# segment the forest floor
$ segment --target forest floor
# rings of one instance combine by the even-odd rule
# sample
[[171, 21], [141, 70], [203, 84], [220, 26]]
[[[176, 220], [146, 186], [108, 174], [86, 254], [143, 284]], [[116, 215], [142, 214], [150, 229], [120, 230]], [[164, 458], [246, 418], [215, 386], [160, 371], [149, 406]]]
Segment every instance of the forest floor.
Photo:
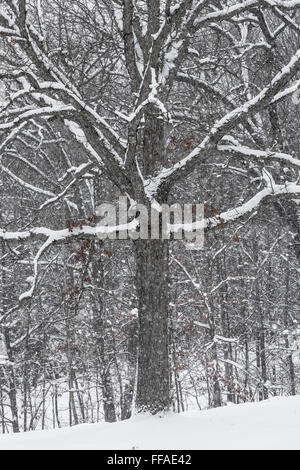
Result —
[[203, 449], [281, 449], [300, 449], [300, 396], [274, 398], [258, 403], [250, 403], [239, 405], [232, 405], [217, 409], [202, 411], [195, 411], [179, 414], [169, 413], [163, 417], [144, 415], [136, 416], [130, 420], [111, 424], [106, 423], [81, 425], [71, 428], [47, 431], [37, 431], [15, 435], [0, 435], [0, 450], [12, 449], [16, 450], [29, 449], [54, 449], [103, 449], [107, 450], [140, 449], [162, 449], [166, 450]]

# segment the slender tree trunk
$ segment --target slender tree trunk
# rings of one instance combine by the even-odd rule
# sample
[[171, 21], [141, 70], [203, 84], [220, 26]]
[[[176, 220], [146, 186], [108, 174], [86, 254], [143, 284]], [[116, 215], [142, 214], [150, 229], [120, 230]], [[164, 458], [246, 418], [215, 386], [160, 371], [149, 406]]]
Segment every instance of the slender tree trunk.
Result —
[[115, 422], [117, 418], [116, 417], [116, 413], [114, 401], [114, 393], [111, 375], [109, 369], [108, 369], [101, 375], [102, 383], [103, 403], [103, 407], [105, 419], [106, 422]]
[[55, 418], [59, 429], [61, 426], [59, 416], [58, 398], [58, 388], [56, 384], [54, 386], [54, 410]]
[[212, 348], [213, 358], [213, 406], [214, 408], [221, 407], [222, 405], [222, 393], [220, 383], [220, 375], [221, 377], [218, 356], [217, 346], [215, 342]]
[[[289, 352], [287, 356], [288, 366], [289, 366], [290, 384], [290, 389], [289, 391], [290, 395], [294, 396], [296, 395], [295, 374], [295, 368], [293, 358], [293, 353]], [[289, 324], [289, 297], [290, 279], [290, 275], [289, 270], [287, 267], [286, 278], [286, 287], [285, 302], [284, 319], [284, 323], [285, 329], [288, 329], [290, 325]], [[288, 336], [289, 335], [285, 336], [285, 346], [287, 350], [287, 352], [290, 348], [290, 344]]]
[[2, 372], [0, 369], [0, 400], [1, 418], [1, 423], [2, 433], [5, 434], [5, 415], [4, 404], [4, 400], [2, 386]]
[[[17, 433], [20, 431], [19, 427], [18, 412], [17, 395], [14, 369], [12, 364], [13, 362], [13, 352], [10, 343], [10, 339], [9, 328], [3, 326], [3, 336], [5, 347], [10, 365], [6, 366], [5, 365], [7, 374], [9, 391], [8, 392], [10, 403], [12, 418], [13, 433]], [[5, 266], [5, 260], [6, 248], [4, 243], [1, 244], [2, 259], [1, 263], [2, 267], [2, 272], [1, 281], [2, 285], [1, 300], [0, 310], [4, 313], [8, 307], [8, 290]]]
[[74, 368], [72, 356], [72, 346], [73, 340], [70, 329], [69, 320], [66, 320], [67, 350], [68, 374], [69, 399], [69, 425], [71, 426], [79, 424], [74, 395], [75, 395], [74, 390], [75, 383], [74, 382]]
[[84, 403], [81, 394], [80, 390], [79, 385], [75, 371], [74, 372], [74, 381], [76, 388], [76, 392], [79, 405], [82, 419], [83, 424], [85, 421], [85, 416]]
[[[7, 367], [7, 372], [9, 387], [9, 391], [8, 393], [10, 401], [10, 405], [12, 417], [12, 425], [14, 433], [20, 433], [18, 413], [17, 394], [14, 369], [12, 364]], [[10, 341], [8, 329], [6, 327], [4, 330], [4, 335], [6, 344], [6, 348], [8, 353], [8, 358], [11, 363], [13, 362], [13, 357], [10, 345]]]
[[128, 330], [129, 338], [127, 350], [128, 352], [128, 377], [127, 382], [124, 387], [122, 407], [121, 414], [121, 420], [125, 420], [130, 418], [132, 414], [133, 403], [136, 381], [137, 352], [137, 326], [135, 322], [129, 326], [129, 332]]
[[23, 422], [23, 430], [24, 432], [28, 431], [28, 426], [27, 428], [28, 420], [28, 406], [30, 391], [30, 383], [29, 376], [28, 363], [30, 359], [29, 346], [29, 339], [30, 321], [30, 317], [28, 314], [27, 319], [26, 336], [24, 356], [23, 382], [24, 386], [23, 397], [23, 410], [24, 415]]
[[218, 352], [217, 344], [215, 340], [216, 330], [215, 313], [215, 309], [213, 304], [205, 300], [206, 307], [208, 312], [209, 333], [212, 344], [210, 351], [211, 358], [210, 363], [212, 370], [212, 389], [211, 406], [215, 408], [222, 406], [222, 392], [220, 382], [221, 377], [220, 370]]
[[153, 414], [169, 408], [170, 404], [169, 350], [168, 339], [168, 261], [169, 246], [167, 240], [136, 240], [135, 244], [136, 268], [136, 284], [138, 296], [139, 310], [138, 368], [137, 399], [137, 411], [149, 411]]
[[265, 332], [265, 328], [262, 310], [260, 308], [260, 335], [259, 333], [260, 341], [260, 347], [261, 367], [261, 371], [263, 383], [263, 388], [262, 393], [263, 395], [263, 399], [268, 399], [269, 397], [269, 393], [267, 388], [265, 385], [268, 379], [267, 369], [266, 350]]
[[261, 389], [259, 393], [260, 401], [268, 399], [269, 395], [267, 387], [265, 385], [268, 379], [267, 368], [266, 350], [265, 331], [265, 327], [264, 312], [263, 308], [261, 304], [261, 293], [258, 284], [257, 280], [256, 287], [256, 294], [258, 301], [258, 319], [259, 327], [257, 337], [257, 365], [261, 371], [262, 384]]

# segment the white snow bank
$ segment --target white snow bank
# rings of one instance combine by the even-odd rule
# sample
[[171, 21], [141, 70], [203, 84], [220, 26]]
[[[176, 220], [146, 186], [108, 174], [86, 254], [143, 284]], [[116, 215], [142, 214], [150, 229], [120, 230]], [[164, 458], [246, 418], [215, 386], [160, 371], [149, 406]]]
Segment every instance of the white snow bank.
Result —
[[9, 449], [21, 450], [26, 449], [55, 449], [103, 449], [107, 450], [142, 449], [162, 450], [215, 449], [300, 449], [300, 396], [285, 398], [275, 398], [259, 403], [227, 406], [223, 408], [205, 411], [195, 411], [177, 415], [171, 413], [162, 418], [145, 415], [135, 417], [129, 421], [112, 424], [103, 424], [81, 425], [76, 427], [50, 431], [40, 431], [16, 435], [8, 435], [0, 436], [0, 450]]

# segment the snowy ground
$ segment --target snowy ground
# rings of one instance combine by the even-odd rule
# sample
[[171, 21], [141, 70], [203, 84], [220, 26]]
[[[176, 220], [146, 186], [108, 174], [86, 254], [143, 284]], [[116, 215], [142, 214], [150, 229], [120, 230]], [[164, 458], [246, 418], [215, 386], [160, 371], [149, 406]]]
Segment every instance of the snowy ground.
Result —
[[169, 414], [163, 418], [148, 416], [138, 416], [128, 421], [111, 424], [105, 424], [81, 425], [76, 427], [50, 431], [38, 431], [24, 434], [0, 436], [0, 450], [11, 449], [103, 449], [107, 450], [114, 449], [162, 449], [166, 450], [197, 449], [300, 449], [300, 396], [287, 398], [275, 398], [259, 403], [239, 405], [233, 405], [218, 409], [199, 412], [195, 411], [179, 415]]

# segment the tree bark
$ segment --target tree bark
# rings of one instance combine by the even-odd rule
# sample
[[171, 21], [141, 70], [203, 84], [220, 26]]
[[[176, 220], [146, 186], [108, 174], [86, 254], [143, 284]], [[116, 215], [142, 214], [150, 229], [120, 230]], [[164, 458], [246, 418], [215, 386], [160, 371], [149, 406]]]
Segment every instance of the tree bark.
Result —
[[[12, 427], [15, 434], [20, 432], [19, 424], [18, 411], [17, 394], [15, 377], [14, 366], [10, 364], [7, 368], [7, 373], [9, 390], [8, 392], [10, 403], [11, 412], [12, 418]], [[10, 338], [8, 329], [4, 327], [4, 335], [8, 357], [9, 362], [13, 365], [13, 356], [10, 344]]]
[[[93, 319], [93, 328], [94, 330], [97, 353], [100, 369], [101, 385], [103, 401], [103, 406], [104, 418], [106, 422], [114, 422], [117, 420], [115, 404], [113, 384], [111, 374], [111, 363], [108, 352], [108, 341], [106, 335], [105, 319], [104, 316], [105, 314], [103, 300], [101, 291], [98, 290], [94, 300]], [[103, 281], [104, 279], [103, 265], [99, 267], [93, 260], [92, 267], [94, 281], [98, 287], [104, 287]]]
[[124, 391], [123, 396], [121, 414], [121, 420], [125, 420], [131, 418], [134, 398], [136, 379], [137, 355], [137, 325], [138, 324], [134, 323], [128, 326], [128, 331], [129, 339], [127, 347], [128, 355], [128, 380], [124, 387]]
[[168, 340], [168, 258], [169, 248], [167, 240], [138, 240], [134, 242], [136, 262], [136, 285], [138, 297], [139, 309], [138, 367], [137, 400], [136, 405], [138, 411], [147, 411], [154, 414], [160, 411], [168, 409], [170, 405], [169, 349]]

